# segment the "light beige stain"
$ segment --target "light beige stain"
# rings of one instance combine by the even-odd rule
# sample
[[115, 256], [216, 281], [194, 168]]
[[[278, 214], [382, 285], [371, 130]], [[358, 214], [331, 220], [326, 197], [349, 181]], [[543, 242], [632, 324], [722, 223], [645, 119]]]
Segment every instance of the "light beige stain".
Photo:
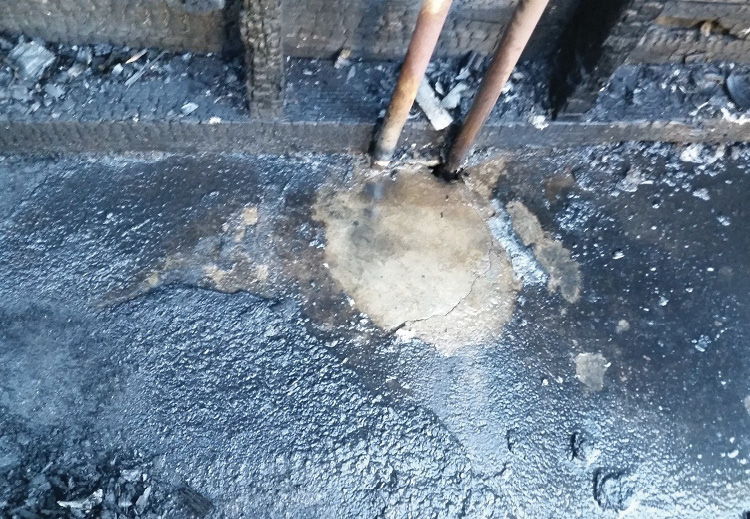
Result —
[[478, 209], [486, 208], [491, 211], [491, 207], [489, 203], [493, 196], [493, 193], [498, 182], [501, 177], [507, 174], [506, 163], [504, 159], [500, 158], [467, 169], [463, 182], [473, 194]]
[[624, 319], [620, 319], [622, 320], [619, 320], [616, 326], [616, 331], [619, 335], [619, 333], [623, 333], [629, 330], [630, 329], [630, 325], [628, 321]]
[[594, 354], [590, 353], [581, 353], [575, 357], [576, 372], [576, 376], [579, 381], [592, 391], [601, 391], [604, 387], [604, 380], [605, 374], [611, 365], [603, 355], [599, 353]]
[[514, 229], [525, 246], [532, 247], [536, 258], [548, 274], [548, 291], [553, 292], [558, 291], [567, 302], [575, 303], [580, 299], [581, 284], [582, 278], [579, 266], [572, 258], [570, 252], [564, 247], [562, 243], [554, 239], [544, 231], [537, 217], [524, 205], [518, 201], [514, 201], [507, 204], [506, 208], [511, 217]]
[[[313, 226], [308, 211], [262, 215], [257, 206], [247, 205], [228, 215], [213, 233], [204, 236], [192, 247], [168, 254], [161, 263], [141, 275], [135, 295], [174, 282], [232, 293], [247, 291], [271, 298], [288, 289], [299, 290], [306, 312], [318, 323], [334, 326], [347, 322], [357, 310], [368, 315], [377, 326], [404, 337], [417, 337], [435, 346], [443, 354], [452, 355], [462, 347], [496, 342], [512, 315], [520, 286], [502, 244], [495, 239], [488, 226], [495, 212], [489, 201], [499, 176], [506, 172], [502, 162], [490, 167], [474, 168], [465, 183], [447, 184], [435, 178], [426, 170], [403, 170], [391, 177], [376, 175], [368, 168], [356, 170], [346, 186], [331, 182], [319, 190], [312, 212]], [[518, 201], [508, 205], [515, 232], [549, 272], [549, 290], [559, 290], [571, 303], [579, 299], [580, 273], [569, 252], [542, 230], [537, 219]], [[299, 229], [308, 229], [310, 237], [300, 238]]]
[[166, 256], [160, 265], [144, 275], [135, 295], [151, 290], [159, 286], [173, 282], [184, 283], [211, 288], [221, 292], [232, 293], [247, 291], [263, 294], [267, 291], [267, 283], [269, 279], [269, 267], [248, 253], [242, 243], [247, 234], [259, 221], [259, 212], [256, 206], [247, 206], [230, 216], [221, 228], [222, 238], [214, 248], [197, 245], [194, 251], [184, 251], [172, 253]]
[[234, 232], [234, 242], [239, 243], [245, 238], [248, 228], [256, 225], [259, 220], [259, 212], [256, 206], [246, 206], [241, 212], [235, 220], [239, 219], [239, 222], [228, 222], [229, 226], [233, 223], [236, 228]]
[[238, 255], [234, 258], [234, 262], [229, 269], [223, 269], [213, 264], [207, 264], [202, 266], [204, 276], [211, 281], [213, 288], [221, 292], [234, 293], [241, 291], [258, 291], [268, 278], [268, 266], [256, 264], [251, 258]]
[[446, 355], [452, 354], [462, 346], [487, 341], [499, 335], [505, 323], [511, 318], [518, 289], [512, 270], [503, 250], [493, 240], [483, 218], [471, 202], [471, 197], [466, 192], [444, 183], [421, 171], [402, 171], [394, 178], [369, 179], [352, 190], [322, 196], [316, 205], [314, 217], [325, 224], [326, 238], [325, 258], [332, 276], [353, 300], [357, 308], [368, 315], [378, 325], [389, 330], [400, 328], [401, 333], [414, 335], [433, 344]]

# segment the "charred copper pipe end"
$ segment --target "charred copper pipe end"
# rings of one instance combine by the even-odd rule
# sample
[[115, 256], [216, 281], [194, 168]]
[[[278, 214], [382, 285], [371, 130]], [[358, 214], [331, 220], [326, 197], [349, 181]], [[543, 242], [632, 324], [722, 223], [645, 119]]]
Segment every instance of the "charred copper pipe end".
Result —
[[416, 97], [419, 86], [423, 78], [451, 6], [453, 0], [424, 0], [399, 78], [384, 121], [374, 152], [374, 160], [377, 165], [387, 166], [391, 159], [397, 146], [399, 138]]
[[475, 100], [457, 138], [454, 142], [444, 168], [444, 174], [453, 175], [460, 168], [471, 150], [478, 134], [486, 122], [505, 85], [522, 54], [547, 5], [550, 0], [520, 0], [506, 31], [498, 47]]

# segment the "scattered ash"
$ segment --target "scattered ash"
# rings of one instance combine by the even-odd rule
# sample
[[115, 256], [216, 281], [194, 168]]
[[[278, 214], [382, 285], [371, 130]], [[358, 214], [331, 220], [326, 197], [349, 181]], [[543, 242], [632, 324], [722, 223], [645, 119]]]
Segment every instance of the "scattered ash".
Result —
[[138, 452], [124, 453], [101, 453], [90, 441], [72, 441], [59, 429], [50, 430], [44, 435], [32, 435], [22, 427], [9, 420], [2, 422], [7, 425], [0, 434], [0, 516], [10, 519], [80, 519], [89, 518], [112, 519], [157, 519], [177, 517], [204, 517], [214, 507], [209, 500], [185, 484], [174, 486], [163, 477], [164, 457], [148, 458]]
[[593, 121], [634, 120], [642, 119], [653, 120], [669, 120], [716, 119], [739, 120], [750, 115], [743, 103], [750, 90], [750, 67], [742, 67], [727, 63], [713, 64], [687, 64], [676, 67], [672, 65], [626, 65], [619, 68], [613, 76], [608, 86], [600, 96], [596, 107], [586, 117]]
[[[505, 87], [501, 96], [491, 115], [491, 120], [501, 119], [505, 122], [513, 121], [537, 123], [540, 118], [546, 118], [549, 112], [549, 66], [545, 63], [525, 59], [518, 64]], [[454, 117], [463, 117], [469, 110], [491, 59], [472, 52], [463, 58], [435, 60], [428, 66], [427, 77], [437, 94], [444, 98], [458, 87], [461, 91], [459, 103], [451, 112]]]
[[[244, 120], [248, 117], [241, 59], [226, 60], [210, 54], [172, 53], [151, 49], [134, 49], [106, 44], [88, 45], [52, 44], [20, 37], [0, 37], [0, 113], [7, 118], [86, 120], [165, 120], [184, 119], [211, 123]], [[285, 89], [286, 117], [296, 120], [332, 121], [353, 120], [376, 120], [384, 116], [399, 74], [400, 63], [364, 61], [340, 57], [335, 60], [286, 58], [287, 80]], [[467, 113], [489, 63], [488, 58], [470, 52], [466, 57], [434, 60], [427, 69], [427, 80], [442, 105], [458, 123]], [[495, 120], [546, 124], [548, 109], [548, 66], [526, 60], [517, 67], [492, 115]], [[416, 103], [409, 119], [426, 122], [424, 115]]]
[[[373, 120], [384, 117], [399, 75], [400, 63], [388, 61], [363, 61], [348, 58], [335, 60], [287, 58], [287, 81], [285, 93], [286, 115], [294, 120]], [[426, 74], [427, 81], [442, 105], [454, 119], [454, 125], [462, 119], [469, 109], [489, 63], [489, 59], [475, 53], [471, 53], [464, 57], [435, 59], [429, 64]], [[523, 60], [517, 67], [491, 117], [496, 120], [526, 122], [543, 125], [549, 111], [548, 96], [548, 68], [546, 64]], [[428, 122], [416, 102], [408, 118], [412, 121]]]
[[110, 118], [123, 119], [165, 119], [188, 118], [208, 121], [212, 118], [235, 118], [246, 113], [241, 60], [226, 61], [210, 54], [200, 55], [163, 52], [153, 49], [134, 49], [106, 44], [88, 45], [53, 44], [21, 37], [0, 37], [0, 111], [4, 116], [98, 120]]
[[602, 217], [598, 213], [596, 206], [591, 201], [578, 198], [571, 198], [556, 215], [555, 220], [561, 230], [568, 232], [576, 232], [582, 229], [587, 229], [594, 220]]
[[[167, 120], [184, 119], [207, 122], [236, 121], [248, 118], [241, 58], [227, 59], [210, 54], [172, 53], [151, 49], [134, 49], [106, 44], [88, 45], [53, 44], [22, 37], [0, 36], [0, 114], [9, 118], [96, 120]], [[587, 117], [591, 121], [722, 119], [741, 122], [750, 118], [750, 67], [720, 62], [716, 64], [654, 65], [626, 65], [619, 68]], [[400, 62], [356, 60], [343, 52], [335, 60], [287, 58], [286, 116], [294, 120], [330, 121], [355, 120], [376, 120], [384, 116], [399, 74]], [[492, 113], [490, 121], [529, 123], [541, 128], [548, 125], [550, 72], [548, 62], [526, 60], [518, 64]], [[427, 82], [456, 125], [466, 116], [488, 66], [489, 58], [473, 52], [463, 57], [432, 60], [426, 73]], [[409, 119], [427, 123], [426, 118], [416, 103]]]
[[[744, 144], [727, 145], [695, 144], [680, 145], [668, 143], [644, 143], [634, 142], [621, 144], [568, 149], [557, 155], [553, 160], [562, 164], [577, 163], [571, 171], [577, 185], [585, 191], [605, 193], [613, 197], [637, 191], [641, 186], [656, 184], [670, 187], [673, 191], [696, 192], [695, 182], [702, 176], [716, 177], [726, 171], [726, 161], [730, 160], [741, 169], [750, 169], [750, 145]], [[570, 208], [570, 222], [590, 219], [590, 211], [584, 204]], [[631, 160], [632, 155], [644, 158], [636, 164]], [[564, 228], [574, 224], [561, 222]], [[702, 196], [700, 192], [694, 196]]]
[[305, 59], [286, 58], [285, 114], [293, 120], [322, 120], [331, 121], [354, 120], [375, 120], [380, 112], [388, 106], [389, 94], [395, 86], [398, 70], [397, 64], [389, 62], [365, 62], [357, 60], [347, 60], [345, 65], [341, 66], [341, 60]]

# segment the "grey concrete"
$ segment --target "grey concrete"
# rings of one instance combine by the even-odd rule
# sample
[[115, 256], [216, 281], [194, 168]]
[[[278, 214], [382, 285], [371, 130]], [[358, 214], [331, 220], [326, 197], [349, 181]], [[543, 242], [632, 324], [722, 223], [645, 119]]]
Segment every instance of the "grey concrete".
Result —
[[[135, 459], [147, 460], [156, 503], [170, 501], [185, 481], [214, 504], [210, 517], [621, 517], [735, 518], [750, 509], [748, 414], [748, 269], [747, 150], [635, 145], [507, 156], [470, 174], [506, 172], [498, 179], [493, 203], [521, 202], [536, 215], [543, 230], [569, 250], [582, 275], [580, 300], [568, 302], [536, 282], [524, 284], [511, 321], [490, 343], [469, 346], [446, 358], [430, 344], [381, 331], [349, 304], [324, 266], [325, 230], [311, 213], [320, 188], [344, 189], [355, 180], [360, 161], [345, 157], [145, 156], [0, 159], [0, 476], [0, 509], [8, 515], [12, 499], [38, 489], [33, 478], [46, 470], [75, 475], [79, 463], [118, 468]], [[151, 517], [183, 517], [164, 506]], [[586, 364], [605, 371], [576, 377]]]

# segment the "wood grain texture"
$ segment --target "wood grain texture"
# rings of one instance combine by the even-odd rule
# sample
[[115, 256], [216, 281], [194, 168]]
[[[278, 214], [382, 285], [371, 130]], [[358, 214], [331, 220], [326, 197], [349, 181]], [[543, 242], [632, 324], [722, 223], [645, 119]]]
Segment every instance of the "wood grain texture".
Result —
[[107, 43], [137, 47], [158, 47], [172, 50], [199, 52], [203, 53], [221, 51], [225, 42], [223, 11], [195, 12], [187, 10], [181, 3], [150, 0], [2, 0], [0, 4], [0, 32], [21, 33], [51, 41], [70, 43]]
[[[204, 53], [231, 49], [240, 50], [237, 28], [242, 0], [226, 0], [224, 11], [196, 12], [187, 8], [180, 0], [2, 0], [0, 4], [0, 32], [21, 33], [51, 41], [74, 43], [109, 43], [140, 47], [155, 47]], [[421, 2], [408, 0], [284, 0], [282, 25], [283, 47], [286, 55], [298, 57], [331, 57], [344, 48], [351, 50], [353, 56], [374, 59], [398, 59], [404, 56]], [[456, 56], [472, 51], [488, 54], [492, 52], [515, 6], [515, 0], [456, 0], [436, 51], [438, 56]], [[529, 49], [531, 55], [551, 52], [578, 0], [561, 0], [550, 6]]]
[[[143, 151], [184, 152], [237, 152], [286, 154], [300, 152], [343, 153], [367, 153], [375, 126], [372, 122], [320, 123], [250, 121], [230, 124], [214, 124], [182, 122], [82, 121], [49, 121], [44, 122], [14, 121], [0, 121], [0, 148], [9, 153], [109, 153]], [[696, 142], [719, 143], [750, 142], [750, 123], [720, 119], [691, 123], [675, 121], [643, 121], [600, 123], [580, 122], [554, 122], [542, 129], [526, 124], [489, 124], [478, 140], [478, 149], [525, 149], [532, 143], [538, 147], [563, 147], [624, 142], [633, 140], [684, 143]], [[404, 141], [419, 146], [441, 146], [444, 137], [426, 124], [408, 123], [404, 132]]]
[[281, 0], [245, 0], [240, 22], [240, 32], [245, 48], [246, 77], [249, 107], [251, 116], [261, 118], [277, 118], [283, 109], [284, 69], [284, 58], [282, 47], [281, 27], [282, 11]]

